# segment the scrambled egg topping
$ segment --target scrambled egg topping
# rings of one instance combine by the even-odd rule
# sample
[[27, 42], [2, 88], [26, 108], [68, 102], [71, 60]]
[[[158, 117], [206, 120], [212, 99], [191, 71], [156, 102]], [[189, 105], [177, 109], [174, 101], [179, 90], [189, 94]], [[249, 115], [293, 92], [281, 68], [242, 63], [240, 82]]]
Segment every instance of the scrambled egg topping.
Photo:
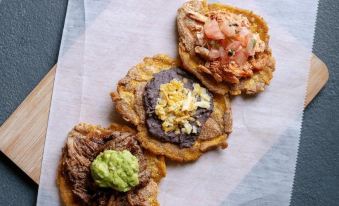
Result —
[[[193, 84], [193, 91], [184, 87], [184, 83], [188, 79], [184, 79], [183, 82], [176, 79], [174, 79], [168, 83], [160, 85], [160, 92], [159, 97], [157, 100], [157, 104], [155, 108], [155, 112], [159, 119], [163, 121], [162, 124], [162, 128], [166, 133], [174, 131], [176, 135], [177, 134], [184, 133], [189, 134], [193, 133], [193, 134], [197, 133], [197, 126], [200, 127], [201, 123], [193, 117], [195, 113], [198, 108], [202, 108], [209, 109], [210, 107], [211, 98], [208, 94], [206, 89], [200, 86], [200, 84], [196, 83]], [[195, 124], [191, 124], [195, 122]]]

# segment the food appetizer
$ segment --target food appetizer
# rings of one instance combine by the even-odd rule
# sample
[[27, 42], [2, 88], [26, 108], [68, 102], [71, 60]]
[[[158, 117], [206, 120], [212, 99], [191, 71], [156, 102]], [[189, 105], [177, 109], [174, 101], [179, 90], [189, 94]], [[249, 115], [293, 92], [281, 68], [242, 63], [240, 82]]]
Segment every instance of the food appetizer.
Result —
[[206, 0], [192, 0], [187, 2], [178, 10], [177, 19], [177, 23], [179, 38], [179, 54], [183, 63], [183, 68], [193, 74], [211, 91], [220, 94], [224, 94], [228, 93], [232, 95], [247, 94], [255, 94], [264, 90], [265, 86], [269, 84], [272, 78], [272, 74], [275, 69], [275, 62], [269, 44], [268, 26], [262, 18], [250, 11], [216, 3], [208, 5]]
[[159, 55], [149, 58], [145, 58], [143, 62], [131, 68], [126, 76], [118, 82], [117, 91], [111, 94], [116, 110], [124, 119], [137, 127], [138, 132], [136, 137], [142, 147], [157, 155], [161, 155], [175, 161], [184, 162], [196, 160], [201, 154], [211, 149], [227, 147], [226, 139], [232, 128], [230, 101], [228, 95], [213, 94], [206, 88], [194, 76], [179, 68], [178, 62], [165, 55]]
[[84, 123], [80, 123], [69, 133], [66, 144], [62, 152], [62, 157], [59, 164], [57, 180], [57, 184], [59, 188], [61, 198], [65, 206], [74, 205], [127, 205], [132, 206], [147, 205], [154, 206], [158, 205], [157, 199], [158, 187], [158, 183], [162, 177], [166, 176], [166, 168], [164, 158], [160, 156], [156, 156], [144, 151], [139, 145], [135, 138], [135, 131], [125, 126], [113, 124], [108, 128], [104, 128]]
[[210, 150], [227, 147], [227, 139], [232, 130], [232, 121], [230, 95], [253, 94], [263, 91], [270, 82], [275, 68], [275, 63], [269, 44], [268, 26], [264, 20], [253, 12], [221, 4], [207, 4], [207, 0], [193, 0], [186, 2], [177, 12], [177, 24], [179, 37], [178, 48], [181, 62], [162, 54], [146, 58], [128, 71], [127, 75], [118, 82], [117, 89], [110, 94], [117, 112], [137, 130], [114, 123], [108, 128], [82, 123], [76, 125], [69, 134], [63, 151], [58, 170], [57, 182], [61, 197], [65, 205], [157, 205], [158, 182], [166, 175], [165, 157], [176, 162], [188, 162], [196, 160], [204, 153]]

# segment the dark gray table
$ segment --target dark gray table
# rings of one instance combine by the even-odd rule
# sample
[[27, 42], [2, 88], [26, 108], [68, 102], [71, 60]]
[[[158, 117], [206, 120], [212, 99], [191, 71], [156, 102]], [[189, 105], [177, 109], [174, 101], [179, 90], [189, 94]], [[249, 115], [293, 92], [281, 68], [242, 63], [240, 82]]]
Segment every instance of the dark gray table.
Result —
[[[339, 205], [339, 113], [339, 93], [339, 0], [320, 0], [315, 39], [314, 52], [328, 65], [330, 72], [330, 79], [327, 85], [308, 107], [305, 111], [295, 179], [291, 205], [296, 206], [303, 205], [307, 206], [314, 205]], [[9, 116], [48, 71], [56, 63], [62, 32], [64, 18], [67, 6], [67, 0], [37, 0], [33, 1], [25, 0], [0, 0], [0, 125]], [[38, 186], [8, 159], [0, 152], [0, 205], [31, 205], [35, 204]]]

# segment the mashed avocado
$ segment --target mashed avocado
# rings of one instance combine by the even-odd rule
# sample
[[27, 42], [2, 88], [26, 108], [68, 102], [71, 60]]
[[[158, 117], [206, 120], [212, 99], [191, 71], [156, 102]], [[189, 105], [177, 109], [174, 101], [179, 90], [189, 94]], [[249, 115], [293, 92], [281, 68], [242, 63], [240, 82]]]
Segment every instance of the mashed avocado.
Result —
[[106, 150], [98, 155], [92, 163], [91, 166], [91, 173], [93, 178], [95, 182], [99, 187], [112, 188], [118, 191], [124, 192], [128, 191], [133, 187], [139, 184], [138, 174], [139, 172], [139, 168], [138, 159], [127, 150], [122, 151]]

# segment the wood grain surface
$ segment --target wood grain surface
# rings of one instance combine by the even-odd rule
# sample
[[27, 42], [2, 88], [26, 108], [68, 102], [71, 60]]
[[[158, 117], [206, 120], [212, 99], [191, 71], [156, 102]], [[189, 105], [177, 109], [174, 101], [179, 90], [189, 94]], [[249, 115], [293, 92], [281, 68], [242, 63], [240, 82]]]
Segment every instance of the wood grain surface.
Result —
[[[41, 164], [45, 138], [46, 134], [49, 111], [51, 100], [56, 66], [54, 66], [42, 80], [26, 98], [8, 119], [0, 126], [0, 150], [7, 156], [30, 177], [37, 183], [39, 183]], [[305, 106], [307, 106], [318, 93], [328, 80], [329, 76], [327, 67], [320, 59], [315, 56], [312, 56], [307, 93], [305, 101]]]

